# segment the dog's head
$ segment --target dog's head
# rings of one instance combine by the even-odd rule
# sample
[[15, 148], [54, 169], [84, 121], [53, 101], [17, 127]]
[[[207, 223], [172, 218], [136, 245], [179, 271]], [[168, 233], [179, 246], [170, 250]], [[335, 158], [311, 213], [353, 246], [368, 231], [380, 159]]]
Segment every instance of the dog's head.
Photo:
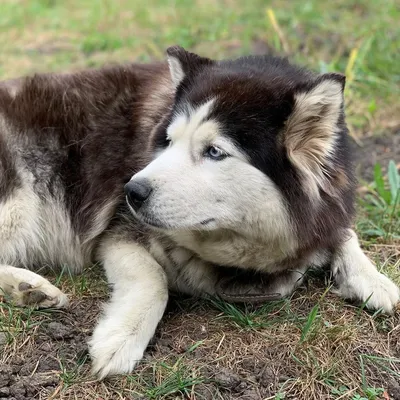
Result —
[[340, 203], [351, 185], [351, 177], [348, 173], [343, 105], [344, 76], [332, 73], [317, 75], [289, 64], [285, 59], [270, 57], [246, 57], [231, 61], [215, 61], [190, 53], [179, 47], [171, 47], [167, 51], [171, 77], [176, 89], [175, 99], [172, 111], [159, 126], [154, 136], [155, 158], [148, 166], [134, 176], [126, 187], [128, 202], [137, 218], [150, 225], [167, 230], [229, 230], [247, 235], [251, 233], [261, 237], [268, 235], [281, 236], [295, 230], [295, 224], [310, 223], [308, 209], [317, 210], [330, 205], [335, 198]]

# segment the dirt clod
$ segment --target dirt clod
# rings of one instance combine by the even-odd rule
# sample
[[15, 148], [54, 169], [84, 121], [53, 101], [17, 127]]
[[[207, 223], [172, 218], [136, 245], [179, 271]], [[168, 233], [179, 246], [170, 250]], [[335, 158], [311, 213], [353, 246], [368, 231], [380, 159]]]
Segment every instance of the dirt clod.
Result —
[[11, 367], [6, 365], [1, 365], [0, 363], [0, 388], [7, 386], [10, 382], [11, 380], [12, 372], [13, 372]]
[[0, 348], [6, 344], [7, 342], [7, 336], [4, 332], [0, 332]]
[[47, 327], [48, 333], [50, 337], [56, 340], [66, 339], [71, 338], [73, 333], [71, 327], [69, 327], [64, 324], [57, 322], [50, 322]]
[[10, 393], [10, 389], [7, 387], [3, 387], [1, 388], [0, 389], [0, 398], [8, 397]]
[[25, 386], [23, 382], [18, 382], [16, 383], [10, 387], [10, 394], [14, 396], [14, 397], [18, 399], [20, 398], [24, 399], [26, 394], [26, 390]]
[[400, 400], [400, 383], [395, 380], [392, 377], [389, 381], [388, 386], [388, 394], [390, 395], [390, 399], [395, 400]]
[[241, 380], [240, 376], [239, 376], [230, 370], [226, 368], [221, 368], [220, 371], [215, 374], [215, 379], [222, 387], [227, 388], [235, 388], [239, 385], [241, 384]]
[[247, 390], [240, 396], [241, 400], [256, 400], [260, 399], [260, 396], [256, 389], [249, 389], [251, 390]]

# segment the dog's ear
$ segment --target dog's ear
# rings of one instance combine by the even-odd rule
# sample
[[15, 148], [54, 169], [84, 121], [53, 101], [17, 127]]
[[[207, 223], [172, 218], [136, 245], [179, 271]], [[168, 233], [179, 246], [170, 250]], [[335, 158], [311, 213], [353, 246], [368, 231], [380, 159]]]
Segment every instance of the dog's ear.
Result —
[[211, 65], [213, 62], [212, 60], [187, 51], [179, 46], [172, 46], [166, 50], [169, 67], [173, 83], [174, 83], [175, 87], [178, 87], [185, 77], [198, 71], [203, 67], [207, 65]]
[[343, 111], [343, 94], [345, 83], [345, 75], [330, 73], [320, 76], [311, 89], [295, 94], [294, 108], [286, 123], [283, 141], [289, 158], [307, 180], [309, 189], [318, 194], [318, 187], [326, 187], [327, 168], [333, 155], [339, 129], [338, 124]]

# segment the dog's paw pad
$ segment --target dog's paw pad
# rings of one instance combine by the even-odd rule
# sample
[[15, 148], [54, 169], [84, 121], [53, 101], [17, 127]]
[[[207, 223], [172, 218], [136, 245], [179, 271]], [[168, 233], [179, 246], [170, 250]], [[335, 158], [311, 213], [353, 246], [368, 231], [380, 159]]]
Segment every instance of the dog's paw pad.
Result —
[[18, 290], [14, 292], [14, 299], [17, 305], [22, 306], [35, 306], [39, 308], [49, 308], [53, 307], [58, 308], [65, 308], [68, 304], [68, 297], [48, 281], [44, 279], [39, 283], [33, 284], [26, 282], [20, 282], [18, 285]]
[[18, 290], [22, 292], [29, 291], [27, 290], [32, 289], [32, 285], [26, 282], [20, 282], [18, 286]]
[[29, 305], [38, 305], [42, 303], [46, 300], [50, 300], [52, 299], [43, 292], [39, 290], [33, 290], [25, 293], [23, 297], [24, 304]]

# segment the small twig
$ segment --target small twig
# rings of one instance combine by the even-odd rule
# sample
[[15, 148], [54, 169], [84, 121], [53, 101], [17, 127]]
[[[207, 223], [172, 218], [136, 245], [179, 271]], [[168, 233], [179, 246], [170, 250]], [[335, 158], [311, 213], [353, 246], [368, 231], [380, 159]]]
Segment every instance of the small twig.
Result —
[[217, 353], [219, 349], [223, 342], [225, 338], [225, 333], [224, 333], [217, 347], [216, 351]]
[[42, 357], [40, 357], [37, 362], [34, 369], [30, 375], [31, 378], [34, 374], [35, 374], [37, 369], [39, 365], [39, 363]]
[[51, 396], [50, 395], [49, 400], [53, 400], [58, 394], [61, 390], [62, 388], [62, 384], [59, 384], [59, 385], [55, 390]]

